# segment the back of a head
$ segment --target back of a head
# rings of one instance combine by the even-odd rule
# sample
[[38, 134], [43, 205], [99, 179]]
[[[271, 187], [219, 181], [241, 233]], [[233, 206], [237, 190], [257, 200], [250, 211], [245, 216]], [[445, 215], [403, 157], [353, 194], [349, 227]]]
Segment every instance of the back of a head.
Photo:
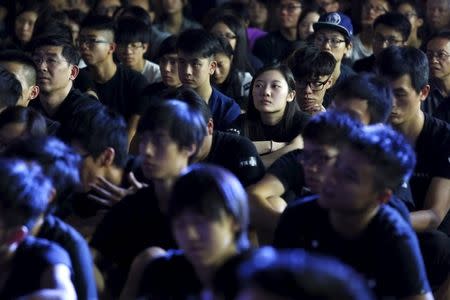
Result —
[[21, 84], [14, 74], [13, 74], [2, 67], [0, 67], [0, 110], [4, 109], [9, 106], [15, 106], [21, 97], [22, 93], [22, 88]]
[[92, 30], [106, 31], [109, 32], [114, 38], [115, 27], [114, 20], [111, 18], [106, 16], [94, 15], [89, 15], [82, 21], [80, 29], [83, 30], [83, 29]]
[[374, 298], [369, 288], [362, 277], [349, 267], [334, 259], [326, 257], [308, 253], [302, 250], [292, 250], [278, 251], [269, 247], [265, 247], [257, 250], [253, 256], [247, 261], [242, 264], [239, 269], [239, 275], [243, 289], [254, 288], [261, 290], [265, 293], [274, 295], [280, 299], [331, 300], [372, 300]]
[[147, 25], [143, 22], [138, 19], [133, 18], [129, 17], [121, 17], [117, 22], [115, 34], [115, 39], [116, 43], [123, 44], [128, 44], [136, 42], [139, 42], [147, 44], [150, 43], [150, 31]]
[[0, 158], [0, 192], [2, 196], [0, 198], [0, 219], [2, 227], [8, 229], [20, 226], [27, 226], [30, 230], [39, 216], [43, 214], [46, 209], [52, 193], [52, 186], [51, 182], [42, 172], [40, 167], [35, 163], [18, 160]]
[[156, 61], [158, 61], [165, 55], [173, 54], [177, 54], [177, 41], [178, 37], [176, 35], [172, 35], [163, 40], [165, 41], [163, 41], [160, 45], [156, 56]]
[[393, 101], [393, 93], [388, 81], [381, 77], [368, 73], [364, 74], [361, 74], [350, 77], [340, 84], [336, 93], [335, 99], [334, 101], [338, 107], [338, 102], [343, 102], [357, 99], [361, 101], [367, 101], [367, 106], [370, 116], [370, 124], [382, 123], [386, 123], [392, 109]]
[[53, 46], [62, 47], [62, 53], [61, 51], [62, 56], [66, 59], [69, 64], [76, 65], [80, 62], [80, 54], [73, 44], [72, 39], [62, 35], [56, 34], [50, 34], [48, 35], [40, 35], [33, 39], [30, 43], [30, 48], [32, 52], [33, 52], [42, 47]]
[[394, 189], [404, 182], [408, 181], [414, 169], [416, 161], [415, 153], [412, 147], [405, 137], [400, 133], [396, 131], [389, 126], [381, 124], [377, 124], [363, 127], [358, 134], [352, 136], [350, 140], [349, 146], [353, 149], [362, 154], [375, 168], [375, 173], [374, 178], [375, 184], [378, 189], [386, 189], [384, 188]]
[[411, 47], [388, 47], [380, 53], [376, 60], [376, 67], [377, 71], [380, 75], [384, 76], [390, 80], [396, 80], [405, 75], [409, 75], [413, 88], [418, 92], [428, 83], [429, 77], [429, 66], [427, 57], [421, 50]]
[[184, 31], [179, 35], [177, 43], [177, 47], [178, 51], [188, 55], [193, 56], [200, 58], [212, 58], [217, 51], [217, 49], [221, 47], [217, 44], [219, 43], [216, 37], [207, 31], [203, 29], [189, 29]]
[[137, 6], [126, 6], [120, 11], [118, 16], [116, 16], [120, 18], [125, 17], [130, 17], [141, 21], [144, 22], [149, 30], [151, 29], [152, 23], [149, 15], [147, 11], [141, 7]]
[[[158, 130], [167, 130], [169, 135], [179, 147], [190, 147], [196, 144], [197, 152], [200, 147], [206, 134], [206, 123], [200, 111], [184, 102], [176, 99], [169, 99], [164, 101], [156, 101], [152, 102], [139, 122], [137, 130], [137, 134], [142, 134], [145, 132], [152, 132]], [[190, 157], [194, 157], [196, 153], [195, 153]]]
[[70, 141], [76, 141], [91, 155], [95, 158], [99, 157], [107, 148], [112, 147], [115, 152], [113, 164], [120, 168], [125, 167], [128, 155], [128, 140], [127, 127], [126, 123], [121, 115], [115, 112], [99, 103], [94, 103], [81, 109], [74, 113], [71, 119], [63, 129], [65, 138]]
[[243, 250], [249, 248], [249, 243], [247, 235], [247, 230], [249, 223], [249, 210], [248, 206], [247, 195], [244, 188], [236, 176], [229, 171], [219, 166], [204, 164], [192, 164], [175, 183], [169, 203], [168, 210], [168, 215], [172, 220], [185, 211], [189, 211], [197, 213], [206, 217], [211, 220], [220, 220], [224, 213], [232, 217], [240, 227], [240, 229], [236, 236], [237, 245], [239, 250]]
[[351, 117], [350, 115], [336, 111], [331, 110], [314, 116], [307, 122], [302, 134], [303, 138], [321, 145], [327, 145], [340, 146], [348, 142], [349, 137], [354, 134], [355, 131], [363, 125]]
[[0, 64], [10, 62], [20, 64], [23, 68], [23, 74], [26, 81], [29, 87], [36, 84], [36, 77], [37, 71], [36, 66], [31, 57], [25, 52], [18, 50], [6, 50], [0, 52]]
[[288, 64], [296, 80], [307, 77], [310, 78], [317, 78], [320, 76], [328, 76], [332, 74], [336, 65], [336, 61], [332, 54], [324, 51], [320, 51], [320, 49], [312, 45], [307, 45], [309, 46], [302, 47], [296, 50], [288, 59]]
[[78, 187], [80, 179], [78, 167], [81, 160], [78, 154], [72, 149], [61, 141], [54, 137], [41, 136], [41, 137], [34, 136], [26, 139], [21, 140], [9, 146], [3, 155], [6, 157], [22, 159], [28, 161], [35, 161], [41, 166], [45, 175], [50, 178], [56, 191], [57, 199], [66, 200], [64, 198], [74, 191]]
[[403, 41], [407, 41], [410, 35], [411, 31], [411, 24], [408, 19], [408, 18], [401, 14], [396, 12], [388, 12], [381, 15], [374, 20], [373, 26], [374, 30], [378, 25], [383, 25], [401, 33]]

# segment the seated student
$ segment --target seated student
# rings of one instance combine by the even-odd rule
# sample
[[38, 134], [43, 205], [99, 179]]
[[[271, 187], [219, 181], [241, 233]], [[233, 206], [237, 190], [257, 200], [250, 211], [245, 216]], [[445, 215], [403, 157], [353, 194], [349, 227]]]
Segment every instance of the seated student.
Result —
[[195, 296], [199, 297], [204, 289], [210, 287], [215, 273], [234, 257], [249, 248], [250, 244], [247, 234], [249, 219], [247, 197], [244, 189], [237, 178], [226, 170], [216, 166], [204, 164], [194, 164], [176, 181], [168, 205], [168, 215], [173, 234], [181, 250], [171, 250], [152, 258], [153, 249], [148, 249], [135, 259], [127, 284], [120, 299], [127, 299], [138, 298], [143, 296], [160, 299], [172, 298], [181, 299], [190, 299]]
[[407, 45], [408, 40], [411, 30], [411, 25], [408, 19], [400, 13], [396, 13], [386, 13], [378, 17], [373, 24], [373, 34], [372, 47], [373, 53], [369, 56], [360, 59], [354, 62], [353, 69], [357, 72], [375, 72], [375, 61], [379, 53], [384, 49], [390, 46], [396, 46], [401, 47]]
[[301, 110], [312, 115], [325, 111], [323, 104], [325, 93], [331, 87], [332, 83], [331, 77], [334, 71], [336, 65], [336, 61], [330, 53], [322, 51], [314, 46], [306, 46], [295, 51], [288, 60], [288, 65], [292, 71], [296, 82], [296, 100]]
[[129, 142], [134, 135], [140, 116], [146, 107], [145, 98], [141, 96], [142, 89], [148, 84], [147, 80], [143, 75], [120, 64], [114, 62], [113, 55], [116, 49], [113, 20], [107, 17], [92, 16], [85, 19], [82, 24], [78, 42], [78, 46], [84, 61], [87, 67], [80, 70], [80, 75], [75, 85], [83, 91], [91, 90], [95, 92], [102, 103], [119, 113], [124, 117], [128, 125]]
[[3, 152], [9, 145], [18, 140], [30, 137], [36, 137], [45, 136], [47, 133], [45, 118], [38, 112], [34, 109], [20, 106], [12, 106], [8, 107], [0, 113], [0, 152]]
[[[433, 299], [428, 282], [416, 235], [410, 225], [393, 209], [385, 204], [390, 198], [394, 189], [409, 177], [413, 170], [415, 162], [414, 151], [405, 138], [385, 125], [378, 124], [359, 129], [348, 138], [348, 143], [340, 151], [335, 164], [328, 170], [319, 195], [306, 199], [301, 199], [286, 208], [281, 217], [275, 233], [274, 246], [281, 248], [299, 248], [336, 257], [363, 275], [379, 298], [392, 297], [399, 299]], [[296, 228], [294, 233], [291, 228]]]
[[15, 299], [23, 297], [27, 299], [46, 299], [52, 297], [59, 299], [73, 299], [77, 298], [71, 279], [72, 274], [70, 260], [66, 252], [57, 245], [45, 240], [32, 237], [30, 233], [40, 215], [44, 214], [49, 200], [52, 196], [52, 186], [50, 180], [44, 175], [36, 163], [0, 159], [0, 189], [2, 196], [0, 200], [0, 227], [2, 233], [0, 259], [0, 299]]
[[423, 37], [424, 39], [423, 33], [424, 29], [423, 27], [425, 23], [424, 18], [425, 12], [422, 1], [416, 0], [400, 0], [395, 2], [395, 11], [407, 17], [411, 25], [411, 31], [410, 35], [408, 39], [408, 46], [414, 47], [419, 49], [422, 47]]
[[351, 300], [370, 300], [374, 299], [368, 285], [359, 274], [351, 268], [335, 259], [310, 253], [300, 250], [275, 250], [269, 247], [264, 247], [238, 267], [238, 279], [242, 284], [236, 300], [288, 300], [292, 299]]
[[350, 76], [356, 74], [350, 67], [343, 63], [343, 59], [349, 56], [352, 50], [352, 46], [353, 26], [350, 18], [344, 14], [337, 12], [333, 12], [321, 15], [319, 21], [313, 24], [314, 31], [313, 42], [314, 45], [324, 51], [331, 53], [336, 60], [336, 65], [332, 77], [332, 86], [327, 91], [324, 97], [324, 108], [328, 107], [334, 97], [335, 91], [339, 89], [340, 83]]
[[14, 74], [10, 72], [6, 69], [0, 66], [0, 112], [9, 106], [13, 106], [17, 105], [21, 97], [22, 93], [22, 88], [20, 83]]
[[198, 29], [191, 29], [183, 32], [179, 37], [177, 42], [178, 56], [178, 73], [183, 86], [192, 88], [203, 99], [208, 103], [212, 113], [215, 126], [219, 130], [226, 130], [240, 114], [240, 107], [234, 100], [223, 94], [211, 86], [210, 78], [214, 73], [218, 63], [213, 59], [219, 46], [219, 41], [211, 34], [204, 30]]
[[448, 76], [450, 69], [450, 31], [443, 31], [430, 38], [426, 45], [426, 52], [428, 59], [431, 78], [430, 83], [430, 91], [426, 100], [421, 103], [421, 107], [424, 112], [444, 121], [450, 124], [450, 76]]
[[53, 135], [57, 133], [58, 128], [62, 125], [79, 109], [85, 105], [97, 102], [96, 100], [89, 96], [82, 93], [73, 87], [73, 82], [78, 75], [79, 71], [78, 64], [80, 57], [78, 52], [73, 45], [71, 41], [59, 35], [50, 35], [46, 36], [38, 37], [31, 42], [32, 58], [37, 68], [37, 84], [39, 87], [39, 94], [35, 101], [32, 102], [30, 106], [34, 108], [44, 115], [47, 119], [47, 129], [48, 133]]
[[238, 133], [247, 137], [253, 141], [267, 169], [274, 161], [282, 155], [288, 152], [302, 147], [302, 143], [301, 132], [310, 116], [300, 110], [295, 100], [295, 81], [291, 71], [287, 66], [277, 64], [264, 67], [257, 72], [254, 77], [251, 86], [251, 93], [249, 99], [248, 111], [239, 117], [229, 131]]
[[17, 158], [38, 163], [42, 168], [44, 174], [52, 180], [52, 185], [55, 192], [53, 199], [49, 199], [50, 203], [45, 214], [41, 215], [30, 232], [35, 236], [55, 243], [67, 251], [73, 270], [73, 282], [78, 299], [97, 299], [97, 294], [92, 259], [87, 242], [75, 229], [57, 217], [59, 215], [63, 217], [67, 214], [66, 210], [70, 209], [70, 195], [78, 188], [79, 180], [78, 164], [80, 163], [80, 157], [70, 148], [62, 142], [55, 138], [51, 137], [29, 137], [11, 145], [2, 156], [6, 157]]
[[[91, 240], [91, 247], [95, 249], [97, 254], [97, 261], [102, 271], [109, 274], [110, 281], [106, 283], [115, 296], [122, 287], [133, 259], [138, 254], [145, 249], [152, 246], [158, 246], [164, 249], [169, 249], [177, 247], [172, 235], [168, 219], [168, 198], [174, 183], [181, 173], [194, 158], [203, 141], [206, 134], [206, 125], [199, 111], [178, 100], [167, 100], [152, 103], [140, 122], [138, 128], [140, 139], [139, 151], [143, 161], [141, 168], [146, 179], [150, 181], [149, 186], [139, 190], [134, 194], [127, 196], [109, 210], [96, 229]], [[134, 232], [141, 232], [145, 228], [145, 235], [135, 235]]]
[[149, 48], [150, 38], [150, 32], [145, 23], [137, 19], [129, 17], [122, 17], [117, 22], [115, 34], [115, 41], [117, 44], [117, 55], [121, 63], [134, 70], [139, 72], [146, 77], [149, 84], [161, 81], [161, 74], [158, 65], [144, 58], [144, 56]]
[[36, 84], [36, 80], [37, 74], [36, 66], [30, 56], [24, 52], [16, 50], [6, 50], [1, 52], [0, 53], [0, 65], [15, 75], [21, 84], [22, 90], [22, 94], [17, 104], [24, 106], [28, 106], [29, 102], [37, 97], [39, 93], [39, 88]]
[[154, 24], [154, 27], [159, 30], [165, 32], [172, 34], [179, 34], [189, 29], [198, 29], [203, 27], [195, 21], [188, 19], [185, 15], [184, 11], [186, 6], [189, 5], [188, 1], [180, 0], [169, 1], [167, 0], [163, 0], [161, 3], [161, 14], [159, 22]]
[[264, 174], [265, 170], [263, 163], [254, 145], [248, 138], [230, 133], [215, 130], [211, 112], [207, 104], [191, 89], [182, 87], [172, 92], [167, 93], [164, 97], [168, 99], [179, 99], [201, 112], [207, 127], [207, 134], [194, 159], [195, 162], [200, 162], [218, 165], [230, 171], [240, 180], [241, 184], [245, 187], [256, 182], [261, 179]]

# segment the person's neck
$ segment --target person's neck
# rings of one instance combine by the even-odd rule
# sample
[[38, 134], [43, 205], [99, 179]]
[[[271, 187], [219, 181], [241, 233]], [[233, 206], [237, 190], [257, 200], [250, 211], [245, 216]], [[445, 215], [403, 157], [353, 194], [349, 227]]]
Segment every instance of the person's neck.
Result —
[[209, 135], [207, 135], [204, 139], [202, 144], [195, 158], [195, 162], [200, 162], [206, 159], [206, 158], [209, 154], [211, 150], [213, 138], [213, 134]]
[[290, 41], [293, 41], [297, 39], [297, 30], [294, 26], [294, 28], [282, 28], [280, 29], [280, 33], [281, 33], [283, 37]]
[[144, 58], [142, 60], [138, 61], [136, 65], [132, 67], [132, 69], [140, 73], [142, 73], [144, 69], [145, 65], [145, 61], [146, 62]]
[[172, 188], [177, 178], [178, 177], [173, 177], [175, 178], [163, 179], [156, 179], [152, 180], [154, 187], [155, 192], [159, 206], [160, 209], [163, 214], [167, 214], [168, 210], [168, 202], [171, 194]]
[[111, 57], [107, 57], [109, 58], [103, 62], [96, 65], [93, 65], [89, 66], [89, 68], [94, 77], [94, 80], [99, 83], [105, 83], [109, 81], [115, 74], [117, 70], [117, 66], [114, 62], [112, 56]]
[[72, 88], [73, 84], [71, 80], [70, 83], [65, 87], [56, 91], [49, 93], [42, 91], [41, 92], [39, 96], [39, 99], [42, 106], [44, 110], [49, 116], [53, 116], [57, 111], [62, 103], [66, 98], [70, 92]]
[[123, 169], [118, 167], [114, 165], [111, 165], [105, 172], [105, 179], [117, 186], [120, 186], [123, 180], [123, 176], [125, 176], [124, 171]]
[[279, 123], [282, 119], [284, 114], [284, 110], [281, 110], [283, 111], [268, 113], [260, 113], [261, 122], [265, 125], [273, 126]]
[[398, 125], [393, 125], [394, 128], [403, 134], [412, 145], [415, 145], [416, 141], [422, 130], [423, 129], [425, 117], [423, 112], [419, 109], [415, 116], [410, 119], [410, 120]]
[[345, 238], [350, 239], [357, 238], [367, 227], [377, 213], [380, 207], [379, 205], [375, 205], [363, 213], [354, 214], [342, 213], [330, 210], [329, 215], [330, 222], [334, 230], [339, 234]]
[[365, 26], [359, 35], [362, 43], [366, 48], [371, 49], [372, 49], [372, 45], [373, 31], [372, 26]]
[[169, 30], [169, 32], [174, 34], [179, 32], [183, 21], [183, 12], [181, 11], [177, 12], [176, 13], [167, 15], [167, 17], [165, 21], [166, 25]]
[[341, 61], [338, 61], [335, 66], [334, 70], [331, 77], [332, 79], [332, 84], [330, 88], [334, 86], [339, 78], [341, 73]]
[[444, 97], [448, 97], [450, 94], [450, 74], [448, 74], [443, 78], [433, 78], [436, 85], [440, 92]]
[[209, 103], [209, 100], [212, 94], [212, 90], [213, 91], [211, 86], [208, 82], [208, 84], [205, 84], [201, 87], [196, 88], [195, 90], [200, 97], [205, 100], [206, 103]]
[[420, 48], [422, 44], [422, 40], [418, 37], [417, 33], [417, 29], [416, 28], [415, 32], [411, 33], [407, 43], [409, 47], [410, 46], [416, 48]]

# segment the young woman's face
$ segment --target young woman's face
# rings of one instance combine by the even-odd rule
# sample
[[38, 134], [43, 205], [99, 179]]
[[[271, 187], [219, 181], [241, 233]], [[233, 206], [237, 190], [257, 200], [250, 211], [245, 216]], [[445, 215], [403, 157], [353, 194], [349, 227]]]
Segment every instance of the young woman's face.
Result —
[[185, 210], [172, 221], [172, 229], [176, 240], [179, 246], [184, 252], [189, 261], [195, 266], [202, 267], [220, 266], [229, 256], [236, 252], [236, 243], [235, 243], [236, 229], [235, 220], [224, 212], [219, 220], [212, 220], [201, 214], [190, 210]]
[[313, 26], [313, 24], [317, 22], [319, 19], [320, 15], [316, 12], [310, 12], [299, 22], [298, 27], [298, 35], [301, 40], [306, 40], [310, 35], [314, 33]]
[[232, 59], [226, 55], [222, 53], [220, 53], [215, 55], [215, 57], [217, 64], [214, 75], [214, 80], [216, 84], [222, 84], [227, 78], [230, 72], [231, 67]]
[[251, 0], [249, 4], [249, 17], [250, 21], [254, 26], [263, 27], [267, 23], [268, 19], [268, 10], [266, 6], [266, 5], [256, 0]]
[[26, 11], [16, 17], [15, 24], [15, 34], [17, 38], [20, 42], [25, 43], [29, 42], [31, 40], [34, 27], [36, 21], [38, 16], [36, 12], [32, 11]]
[[224, 38], [228, 41], [230, 45], [233, 50], [236, 48], [237, 41], [237, 37], [235, 33], [224, 23], [223, 22], [219, 22], [214, 25], [211, 29], [211, 33], [217, 36]]
[[293, 100], [295, 96], [295, 91], [290, 91], [285, 77], [277, 70], [269, 70], [259, 75], [255, 80], [252, 89], [253, 102], [256, 109], [261, 113], [279, 113], [283, 114], [286, 106], [288, 102]]

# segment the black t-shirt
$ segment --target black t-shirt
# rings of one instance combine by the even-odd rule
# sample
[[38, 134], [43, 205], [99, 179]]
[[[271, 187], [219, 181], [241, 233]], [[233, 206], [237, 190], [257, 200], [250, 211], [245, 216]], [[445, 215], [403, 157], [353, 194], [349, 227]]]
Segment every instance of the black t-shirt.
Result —
[[161, 211], [159, 205], [153, 186], [151, 186], [139, 190], [134, 194], [126, 197], [110, 209], [97, 227], [91, 240], [90, 245], [101, 253], [104, 258], [117, 266], [122, 274], [126, 275], [133, 260], [141, 251], [151, 246], [157, 246], [165, 249], [178, 248], [172, 236], [169, 220]]
[[84, 107], [97, 103], [99, 101], [93, 97], [83, 93], [80, 90], [73, 88], [62, 102], [54, 114], [50, 115], [46, 112], [39, 98], [36, 99], [30, 102], [30, 106], [40, 112], [46, 119], [47, 127], [47, 131], [49, 135], [56, 135], [58, 130], [60, 126], [64, 126], [66, 122], [70, 121], [75, 113]]
[[[262, 124], [262, 134], [258, 135], [250, 134], [249, 139], [253, 141], [259, 141], [272, 140], [276, 142], [283, 142], [287, 143], [291, 142], [294, 138], [301, 134], [311, 115], [301, 111], [297, 111], [294, 116], [292, 124], [287, 129], [283, 127], [283, 122], [279, 122], [278, 124], [272, 126]], [[244, 128], [244, 124], [246, 121], [246, 114], [241, 114], [238, 118], [233, 124], [228, 131], [234, 133], [245, 135]]]
[[411, 190], [415, 204], [415, 209], [419, 210], [423, 209], [425, 197], [430, 184], [433, 177], [440, 177], [450, 179], [450, 124], [425, 114], [424, 126], [416, 141], [415, 148], [417, 162], [412, 176], [410, 180]]
[[73, 228], [55, 216], [49, 215], [46, 216], [38, 233], [37, 237], [45, 239], [56, 243], [66, 251], [70, 258], [73, 269], [73, 280], [75, 289], [79, 299], [97, 299], [97, 293], [93, 268], [93, 263], [90, 251], [86, 240]]
[[305, 183], [303, 166], [298, 162], [298, 155], [303, 151], [299, 149], [296, 149], [285, 154], [279, 158], [268, 168], [267, 172], [273, 175], [278, 178], [283, 185], [285, 192], [281, 197], [288, 203], [293, 200], [301, 196], [305, 191]]
[[211, 148], [209, 154], [202, 162], [211, 163], [224, 167], [233, 173], [241, 182], [245, 186], [255, 183], [261, 179], [264, 176], [265, 168], [255, 147], [251, 141], [244, 137], [229, 133], [214, 131]]
[[41, 289], [41, 276], [50, 267], [61, 264], [68, 266], [71, 269], [70, 259], [67, 253], [59, 246], [49, 241], [28, 236], [18, 247], [14, 255], [11, 272], [3, 288], [0, 292], [0, 299], [14, 299], [37, 291]]
[[356, 75], [355, 71], [349, 66], [345, 64], [342, 63], [341, 65], [340, 72], [341, 70], [340, 75], [335, 84], [331, 88], [327, 90], [324, 96], [323, 106], [327, 108], [332, 102], [336, 94], [339, 89], [339, 87], [345, 80], [354, 75]]
[[149, 104], [155, 101], [155, 100], [159, 100], [163, 94], [171, 88], [165, 85], [164, 82], [161, 81], [159, 82], [152, 83], [148, 85], [143, 89], [142, 94], [145, 97], [147, 97], [146, 104], [147, 102], [147, 108]]
[[363, 58], [356, 61], [355, 62], [353, 65], [353, 70], [358, 73], [365, 72], [374, 72], [375, 65], [375, 61], [376, 61], [375, 57], [372, 53], [372, 55]]
[[89, 67], [84, 68], [80, 70], [80, 73], [75, 82], [76, 87], [83, 91], [91, 89], [95, 91], [99, 97], [100, 101], [109, 107], [121, 114], [127, 121], [133, 115], [142, 115], [147, 105], [148, 99], [142, 95], [143, 89], [148, 85], [148, 81], [143, 75], [136, 71], [130, 69], [118, 64], [116, 73], [114, 75], [110, 80], [105, 83], [99, 83], [93, 78]]
[[301, 199], [286, 208], [281, 217], [275, 233], [274, 245], [279, 248], [302, 248], [314, 252], [335, 257], [346, 263], [365, 276], [366, 279], [378, 297], [395, 297], [399, 298], [429, 292], [430, 290], [416, 235], [411, 227], [395, 210], [388, 206], [382, 205], [365, 230], [357, 238], [347, 239], [336, 232], [330, 222], [327, 210], [321, 208], [317, 202], [317, 195], [308, 199]]
[[424, 112], [437, 118], [450, 123], [450, 97], [443, 96], [441, 92], [437, 87], [435, 82], [431, 80], [430, 85], [431, 90], [426, 100], [421, 103], [421, 107]]
[[288, 53], [292, 48], [295, 43], [295, 40], [293, 41], [288, 40], [282, 35], [280, 31], [274, 31], [276, 32], [271, 32], [264, 36], [256, 40], [254, 46], [253, 50], [253, 54], [257, 57], [262, 61], [264, 65], [267, 65], [278, 62], [286, 57]]

